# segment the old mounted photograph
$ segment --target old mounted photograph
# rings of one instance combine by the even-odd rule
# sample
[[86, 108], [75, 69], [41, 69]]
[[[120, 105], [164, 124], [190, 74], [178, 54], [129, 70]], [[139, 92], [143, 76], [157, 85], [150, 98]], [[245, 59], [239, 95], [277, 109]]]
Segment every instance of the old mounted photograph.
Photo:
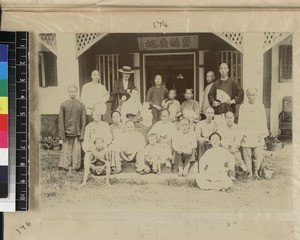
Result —
[[220, 212], [279, 212], [292, 210], [292, 169], [293, 43], [293, 33], [287, 32], [265, 32], [120, 33], [38, 33], [38, 59], [39, 81], [38, 93], [39, 123], [40, 206], [44, 211], [61, 212]]

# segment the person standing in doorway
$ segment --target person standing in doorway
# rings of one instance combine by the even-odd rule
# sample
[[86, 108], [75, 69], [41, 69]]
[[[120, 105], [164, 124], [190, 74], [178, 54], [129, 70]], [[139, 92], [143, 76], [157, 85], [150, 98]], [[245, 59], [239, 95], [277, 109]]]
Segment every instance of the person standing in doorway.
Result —
[[102, 103], [106, 103], [108, 100], [110, 96], [109, 92], [106, 89], [100, 82], [99, 84], [100, 76], [100, 72], [97, 70], [93, 70], [91, 74], [91, 77], [92, 81], [87, 83], [83, 85], [81, 95], [81, 101], [85, 104], [86, 110], [87, 120], [87, 124], [93, 121], [91, 114], [94, 108], [94, 105], [97, 104]]
[[119, 111], [120, 111], [119, 107], [126, 101], [130, 98], [130, 94], [131, 90], [136, 88], [134, 83], [131, 79], [130, 81], [130, 75], [135, 72], [128, 66], [123, 66], [121, 70], [120, 68], [119, 71], [122, 75], [122, 78], [116, 79], [114, 82], [112, 94], [113, 94], [112, 109], [112, 111], [119, 109]]
[[209, 71], [206, 76], [207, 85], [205, 89], [202, 103], [201, 108], [202, 115], [203, 114], [205, 114], [205, 110], [209, 107], [213, 107], [210, 104], [208, 99], [208, 95], [215, 79], [215, 74], [213, 73], [215, 72]]
[[232, 78], [228, 77], [229, 69], [227, 63], [221, 63], [219, 69], [219, 73], [220, 71], [221, 78], [215, 81], [212, 86], [208, 94], [208, 98], [209, 102], [215, 110], [215, 120], [218, 125], [222, 126], [225, 122], [225, 113], [229, 111], [235, 113], [235, 105], [243, 102], [244, 96], [244, 92], [242, 88], [238, 82]]
[[162, 85], [162, 76], [160, 75], [156, 75], [154, 79], [154, 81], [155, 85], [150, 88], [147, 93], [146, 98], [146, 102], [149, 102], [150, 104], [153, 116], [153, 124], [160, 120], [160, 113], [162, 109], [162, 103], [164, 99], [168, 97], [168, 91], [166, 87]]

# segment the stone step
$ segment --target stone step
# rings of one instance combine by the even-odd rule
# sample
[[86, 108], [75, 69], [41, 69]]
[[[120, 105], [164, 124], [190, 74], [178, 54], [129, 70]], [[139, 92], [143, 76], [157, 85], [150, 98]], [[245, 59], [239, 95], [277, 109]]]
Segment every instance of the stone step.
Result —
[[[122, 166], [122, 172], [125, 173], [130, 173], [136, 172], [136, 170], [135, 163], [134, 163], [128, 162], [130, 163], [123, 163]], [[198, 173], [198, 162], [196, 162], [192, 164], [190, 168], [189, 173], [193, 173], [194, 174]], [[172, 165], [171, 173], [176, 173], [178, 172], [178, 168], [174, 165]], [[166, 172], [166, 168], [164, 164], [161, 169], [162, 171], [162, 173], [164, 173]]]
[[[153, 184], [160, 184], [176, 186], [185, 185], [190, 185], [194, 186], [196, 185], [196, 181], [197, 174], [191, 173], [189, 173], [187, 177], [180, 177], [175, 173], [162, 173], [158, 175], [154, 173], [144, 174], [140, 174], [133, 172], [121, 172], [123, 173], [116, 174], [112, 174], [110, 177], [110, 181], [112, 184], [123, 183], [138, 185]], [[105, 182], [105, 176], [101, 175], [102, 176], [94, 176], [93, 174], [92, 178], [93, 178], [97, 181]]]

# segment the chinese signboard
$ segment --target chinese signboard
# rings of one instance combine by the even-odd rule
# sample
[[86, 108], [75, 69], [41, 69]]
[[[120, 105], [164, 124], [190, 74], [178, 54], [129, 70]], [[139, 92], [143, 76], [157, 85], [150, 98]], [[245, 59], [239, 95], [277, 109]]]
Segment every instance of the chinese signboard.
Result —
[[140, 51], [145, 51], [162, 50], [191, 49], [197, 49], [198, 47], [198, 36], [194, 35], [189, 35], [187, 36], [172, 36], [152, 37], [138, 37], [138, 42]]

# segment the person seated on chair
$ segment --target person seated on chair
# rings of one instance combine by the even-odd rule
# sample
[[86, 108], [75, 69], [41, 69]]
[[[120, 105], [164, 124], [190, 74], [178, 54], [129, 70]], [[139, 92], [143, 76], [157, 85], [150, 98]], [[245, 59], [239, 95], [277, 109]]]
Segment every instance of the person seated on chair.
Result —
[[139, 158], [143, 157], [141, 155], [141, 150], [143, 150], [145, 146], [145, 141], [144, 137], [140, 133], [136, 131], [134, 123], [132, 120], [128, 120], [125, 124], [125, 132], [120, 135], [113, 143], [113, 147], [111, 149], [112, 152], [111, 165], [113, 173], [118, 173], [122, 171], [122, 163], [125, 162], [136, 162], [137, 165], [140, 161], [139, 162]]
[[228, 111], [225, 115], [226, 124], [221, 128], [218, 129], [218, 133], [221, 135], [222, 139], [221, 143], [223, 147], [229, 151], [233, 156], [235, 160], [235, 163], [236, 169], [241, 168], [244, 172], [248, 174], [249, 170], [242, 158], [240, 150], [239, 150], [241, 143], [242, 138], [238, 125], [234, 123], [234, 118], [235, 120], [234, 114], [230, 111]]
[[171, 143], [172, 135], [177, 131], [176, 126], [170, 119], [170, 114], [168, 110], [167, 109], [163, 109], [161, 112], [161, 120], [155, 123], [150, 130], [149, 133], [154, 133], [158, 135], [159, 137], [162, 136], [166, 136], [169, 144], [171, 147]]
[[208, 107], [207, 109], [206, 107], [205, 113], [206, 119], [198, 122], [195, 130], [198, 143], [198, 158], [199, 162], [201, 157], [202, 157], [206, 150], [207, 150], [212, 147], [211, 146], [209, 139], [209, 136], [217, 130], [216, 125], [214, 119], [214, 110], [212, 107]]
[[191, 164], [191, 163], [195, 162], [195, 150], [197, 146], [197, 143], [195, 133], [190, 128], [190, 123], [188, 119], [184, 118], [180, 120], [179, 125], [179, 131], [176, 131], [172, 138], [172, 146], [174, 150], [174, 163], [177, 165], [178, 169], [178, 176], [182, 176], [186, 177], [188, 174]]
[[140, 97], [139, 92], [137, 88], [135, 88], [130, 91], [130, 98], [122, 104], [121, 108], [121, 112], [122, 122], [124, 123], [128, 121], [128, 120], [132, 120], [136, 123], [135, 119], [139, 117], [141, 115], [142, 109], [142, 105], [140, 101]]

